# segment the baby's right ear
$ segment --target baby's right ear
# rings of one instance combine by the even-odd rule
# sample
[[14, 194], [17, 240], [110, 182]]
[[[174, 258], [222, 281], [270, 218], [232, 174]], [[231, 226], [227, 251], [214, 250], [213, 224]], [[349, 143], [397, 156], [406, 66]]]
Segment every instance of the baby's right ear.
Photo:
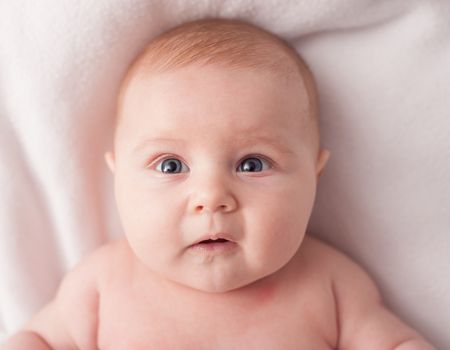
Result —
[[109, 151], [105, 153], [104, 157], [109, 169], [110, 169], [113, 174], [115, 171], [115, 162], [113, 153]]

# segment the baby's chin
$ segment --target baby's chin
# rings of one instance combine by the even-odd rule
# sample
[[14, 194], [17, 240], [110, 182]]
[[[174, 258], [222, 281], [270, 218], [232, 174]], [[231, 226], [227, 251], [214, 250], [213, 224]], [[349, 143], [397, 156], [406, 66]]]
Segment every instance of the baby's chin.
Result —
[[258, 279], [251, 279], [243, 281], [218, 281], [196, 280], [176, 279], [171, 281], [175, 283], [179, 286], [183, 288], [188, 288], [193, 290], [202, 292], [207, 293], [217, 293], [215, 294], [230, 292], [244, 287], [256, 281]]
[[254, 286], [258, 282], [263, 280], [267, 277], [271, 275], [273, 271], [260, 271], [260, 273], [254, 274], [243, 274], [240, 276], [235, 275], [233, 276], [226, 275], [222, 276], [214, 276], [214, 278], [205, 278], [205, 275], [200, 278], [194, 278], [199, 276], [183, 276], [180, 278], [168, 278], [179, 287], [206, 293], [216, 293], [214, 294], [226, 293], [239, 290], [243, 291], [247, 289], [246, 287]]
[[232, 283], [220, 284], [216, 285], [210, 284], [204, 284], [192, 286], [190, 287], [199, 291], [207, 293], [217, 293], [215, 294], [225, 293], [233, 291], [235, 291], [253, 283], [255, 281], [248, 281], [250, 282]]

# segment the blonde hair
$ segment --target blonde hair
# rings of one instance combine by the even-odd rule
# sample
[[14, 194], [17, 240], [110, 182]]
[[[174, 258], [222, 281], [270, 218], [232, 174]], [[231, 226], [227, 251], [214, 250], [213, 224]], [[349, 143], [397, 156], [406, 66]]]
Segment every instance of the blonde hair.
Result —
[[286, 42], [273, 34], [251, 24], [237, 20], [221, 19], [212, 18], [185, 23], [163, 33], [151, 41], [131, 65], [123, 81], [118, 100], [118, 118], [120, 118], [122, 104], [127, 87], [132, 81], [134, 77], [149, 74], [177, 69], [194, 63], [204, 65], [210, 64], [223, 66], [232, 69], [240, 69], [244, 68], [265, 70], [288, 77], [297, 74], [305, 86], [308, 99], [309, 122], [307, 127], [317, 131], [315, 133], [318, 139], [317, 99], [313, 75], [306, 64], [296, 51]]

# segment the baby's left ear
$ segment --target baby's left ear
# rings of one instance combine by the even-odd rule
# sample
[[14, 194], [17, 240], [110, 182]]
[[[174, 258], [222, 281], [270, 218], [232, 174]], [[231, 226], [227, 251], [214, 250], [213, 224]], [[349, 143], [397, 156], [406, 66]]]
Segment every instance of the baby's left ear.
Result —
[[319, 179], [330, 157], [330, 151], [326, 150], [327, 149], [324, 149], [320, 150], [317, 160], [316, 169], [316, 175]]
[[110, 169], [113, 174], [115, 170], [115, 165], [114, 156], [112, 152], [106, 152], [104, 156], [104, 157], [109, 169]]

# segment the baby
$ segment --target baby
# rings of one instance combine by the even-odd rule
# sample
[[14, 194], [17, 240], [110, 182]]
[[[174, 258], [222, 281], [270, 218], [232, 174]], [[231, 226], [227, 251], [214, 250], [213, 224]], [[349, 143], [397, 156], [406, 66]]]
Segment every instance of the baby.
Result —
[[329, 151], [320, 148], [317, 104], [313, 79], [309, 70], [298, 54], [280, 39], [254, 26], [237, 21], [212, 19], [186, 23], [157, 37], [138, 58], [127, 73], [120, 92], [113, 150], [105, 155], [114, 176], [117, 205], [126, 238], [111, 243], [96, 251], [65, 278], [54, 300], [38, 313], [23, 330], [12, 337], [2, 349], [106, 349], [110, 350], [171, 349], [205, 350], [268, 349], [424, 350], [434, 348], [384, 307], [375, 285], [361, 268], [333, 248], [305, 233], [313, 206], [317, 182], [329, 157]]

